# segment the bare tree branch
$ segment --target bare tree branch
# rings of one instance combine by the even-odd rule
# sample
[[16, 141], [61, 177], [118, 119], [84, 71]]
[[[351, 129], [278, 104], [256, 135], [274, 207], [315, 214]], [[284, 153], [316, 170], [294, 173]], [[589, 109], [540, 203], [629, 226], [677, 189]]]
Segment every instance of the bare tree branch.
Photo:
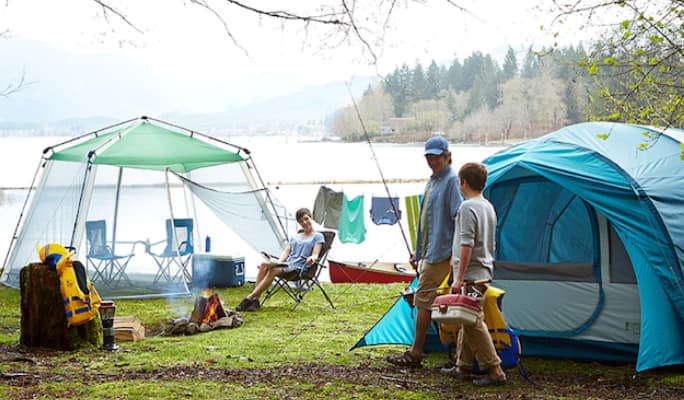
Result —
[[345, 13], [334, 11], [317, 15], [302, 15], [296, 14], [283, 10], [275, 10], [271, 11], [257, 8], [248, 5], [240, 1], [230, 0], [224, 0], [228, 3], [263, 16], [279, 19], [300, 21], [307, 22], [312, 22], [322, 24], [329, 24], [333, 25], [350, 26], [349, 22], [345, 21], [341, 18]]
[[214, 15], [222, 24], [226, 33], [236, 47], [243, 51], [245, 55], [249, 57], [249, 54], [245, 48], [239, 44], [230, 30], [227, 23], [221, 15], [204, 1], [196, 0], [190, 0], [190, 2], [204, 8]]
[[347, 4], [346, 0], [342, 0], [342, 4], [347, 15], [349, 19], [352, 30], [356, 33], [354, 34], [369, 52], [372, 58], [372, 64], [376, 64], [378, 59], [375, 53], [372, 48], [359, 31], [358, 27], [354, 21], [353, 14]]
[[108, 4], [100, 0], [92, 0], [96, 3], [102, 7], [105, 19], [109, 22], [108, 13], [110, 12], [114, 14], [126, 24], [139, 33], [144, 33], [137, 26], [130, 21], [126, 15], [114, 8]]
[[25, 87], [32, 83], [25, 81], [25, 73], [23, 70], [18, 82], [9, 83], [4, 89], [0, 89], [0, 97], [8, 97], [13, 94], [16, 93]]

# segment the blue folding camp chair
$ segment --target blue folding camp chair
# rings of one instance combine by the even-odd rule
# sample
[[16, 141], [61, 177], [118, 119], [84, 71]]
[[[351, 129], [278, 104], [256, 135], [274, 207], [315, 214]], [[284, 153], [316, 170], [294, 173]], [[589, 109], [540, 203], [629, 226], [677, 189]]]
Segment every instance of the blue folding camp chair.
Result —
[[128, 263], [135, 254], [135, 245], [134, 243], [130, 253], [123, 255], [114, 254], [112, 247], [107, 240], [106, 220], [94, 220], [92, 221], [86, 221], [86, 236], [88, 247], [86, 258], [86, 263], [93, 272], [92, 279], [93, 282], [99, 282], [111, 288], [117, 287], [120, 282], [124, 281], [129, 284], [132, 284], [125, 272]]
[[[193, 230], [194, 226], [193, 219], [187, 218], [180, 219], [166, 219], [166, 240], [154, 243], [149, 243], [146, 247], [146, 252], [152, 256], [158, 266], [158, 271], [155, 276], [153, 282], [155, 285], [161, 279], [171, 282], [178, 280], [183, 279], [187, 282], [191, 282], [191, 277], [188, 267], [189, 262], [194, 251], [193, 242]], [[165, 242], [165, 249], [160, 253], [152, 252], [152, 247]]]

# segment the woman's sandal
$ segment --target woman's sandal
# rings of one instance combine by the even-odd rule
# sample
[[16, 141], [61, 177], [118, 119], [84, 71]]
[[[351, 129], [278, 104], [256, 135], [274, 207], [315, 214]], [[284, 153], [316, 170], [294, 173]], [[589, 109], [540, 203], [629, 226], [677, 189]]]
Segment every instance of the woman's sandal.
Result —
[[409, 351], [405, 351], [403, 354], [391, 355], [385, 357], [385, 361], [386, 361], [394, 365], [406, 367], [421, 367], [422, 357], [418, 357]]

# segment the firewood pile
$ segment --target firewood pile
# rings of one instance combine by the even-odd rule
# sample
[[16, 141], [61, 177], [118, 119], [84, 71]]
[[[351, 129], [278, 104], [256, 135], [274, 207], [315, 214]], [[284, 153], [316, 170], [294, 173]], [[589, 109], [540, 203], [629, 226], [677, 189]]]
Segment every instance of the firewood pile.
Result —
[[210, 294], [205, 292], [204, 294], [196, 297], [192, 313], [189, 318], [183, 318], [171, 319], [166, 322], [161, 335], [163, 336], [186, 335], [192, 335], [202, 332], [206, 332], [217, 329], [227, 329], [236, 328], [242, 325], [243, 321], [241, 314], [224, 308], [218, 294]]

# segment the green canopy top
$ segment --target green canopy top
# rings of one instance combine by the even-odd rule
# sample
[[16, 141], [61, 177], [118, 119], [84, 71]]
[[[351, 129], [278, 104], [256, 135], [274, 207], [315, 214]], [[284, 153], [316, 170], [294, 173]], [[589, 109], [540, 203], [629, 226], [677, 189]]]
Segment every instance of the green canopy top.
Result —
[[245, 160], [241, 155], [221, 148], [188, 135], [167, 129], [144, 120], [133, 125], [94, 137], [86, 141], [53, 153], [50, 160], [58, 160], [80, 162], [87, 161], [89, 152], [95, 151], [94, 164], [102, 164], [134, 168], [157, 170], [163, 170], [167, 168], [178, 173], [188, 172], [194, 169], [241, 161]]

